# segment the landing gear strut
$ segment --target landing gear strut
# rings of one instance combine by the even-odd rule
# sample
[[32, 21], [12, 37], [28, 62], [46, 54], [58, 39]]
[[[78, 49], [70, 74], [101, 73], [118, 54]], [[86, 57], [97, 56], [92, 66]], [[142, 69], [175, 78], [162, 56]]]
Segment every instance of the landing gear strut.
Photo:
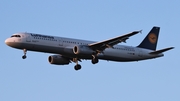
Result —
[[91, 60], [92, 64], [95, 64], [99, 62], [99, 59], [96, 57], [98, 56], [92, 55], [92, 62]]
[[27, 50], [25, 49], [23, 49], [24, 55], [23, 54], [22, 59], [26, 59], [28, 57], [26, 56]]
[[75, 58], [73, 60], [76, 64], [74, 67], [74, 68], [76, 71], [81, 69], [81, 65], [79, 63], [78, 65], [78, 60], [79, 59]]

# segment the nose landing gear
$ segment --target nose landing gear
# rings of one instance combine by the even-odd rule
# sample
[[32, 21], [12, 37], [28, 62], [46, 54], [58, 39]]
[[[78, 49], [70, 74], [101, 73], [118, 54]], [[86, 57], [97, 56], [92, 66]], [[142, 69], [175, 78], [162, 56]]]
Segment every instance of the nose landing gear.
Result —
[[27, 57], [28, 56], [24, 55], [23, 54], [22, 59], [26, 59]]
[[23, 54], [22, 59], [26, 59], [28, 57], [26, 56], [27, 50], [25, 49], [23, 49], [24, 55]]

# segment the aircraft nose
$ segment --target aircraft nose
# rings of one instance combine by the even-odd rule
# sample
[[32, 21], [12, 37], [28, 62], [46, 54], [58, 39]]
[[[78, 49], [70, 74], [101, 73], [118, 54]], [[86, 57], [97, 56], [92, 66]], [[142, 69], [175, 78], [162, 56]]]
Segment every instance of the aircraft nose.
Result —
[[8, 39], [6, 39], [5, 42], [6, 45], [10, 46], [10, 40]]

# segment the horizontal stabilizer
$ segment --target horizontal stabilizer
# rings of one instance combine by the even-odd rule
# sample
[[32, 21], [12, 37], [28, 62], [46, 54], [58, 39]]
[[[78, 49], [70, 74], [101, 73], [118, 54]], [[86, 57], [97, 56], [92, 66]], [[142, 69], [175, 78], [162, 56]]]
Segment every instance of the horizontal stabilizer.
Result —
[[167, 48], [159, 50], [152, 52], [148, 53], [151, 54], [159, 54], [172, 49], [175, 47], [169, 47], [171, 48]]

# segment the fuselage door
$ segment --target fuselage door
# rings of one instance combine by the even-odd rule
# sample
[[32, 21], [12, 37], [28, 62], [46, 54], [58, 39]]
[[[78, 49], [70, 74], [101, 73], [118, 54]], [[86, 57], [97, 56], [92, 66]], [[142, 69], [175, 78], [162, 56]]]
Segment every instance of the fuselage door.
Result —
[[26, 36], [26, 42], [31, 42], [31, 36], [27, 35], [29, 36]]
[[59, 46], [63, 46], [63, 38], [59, 38]]

